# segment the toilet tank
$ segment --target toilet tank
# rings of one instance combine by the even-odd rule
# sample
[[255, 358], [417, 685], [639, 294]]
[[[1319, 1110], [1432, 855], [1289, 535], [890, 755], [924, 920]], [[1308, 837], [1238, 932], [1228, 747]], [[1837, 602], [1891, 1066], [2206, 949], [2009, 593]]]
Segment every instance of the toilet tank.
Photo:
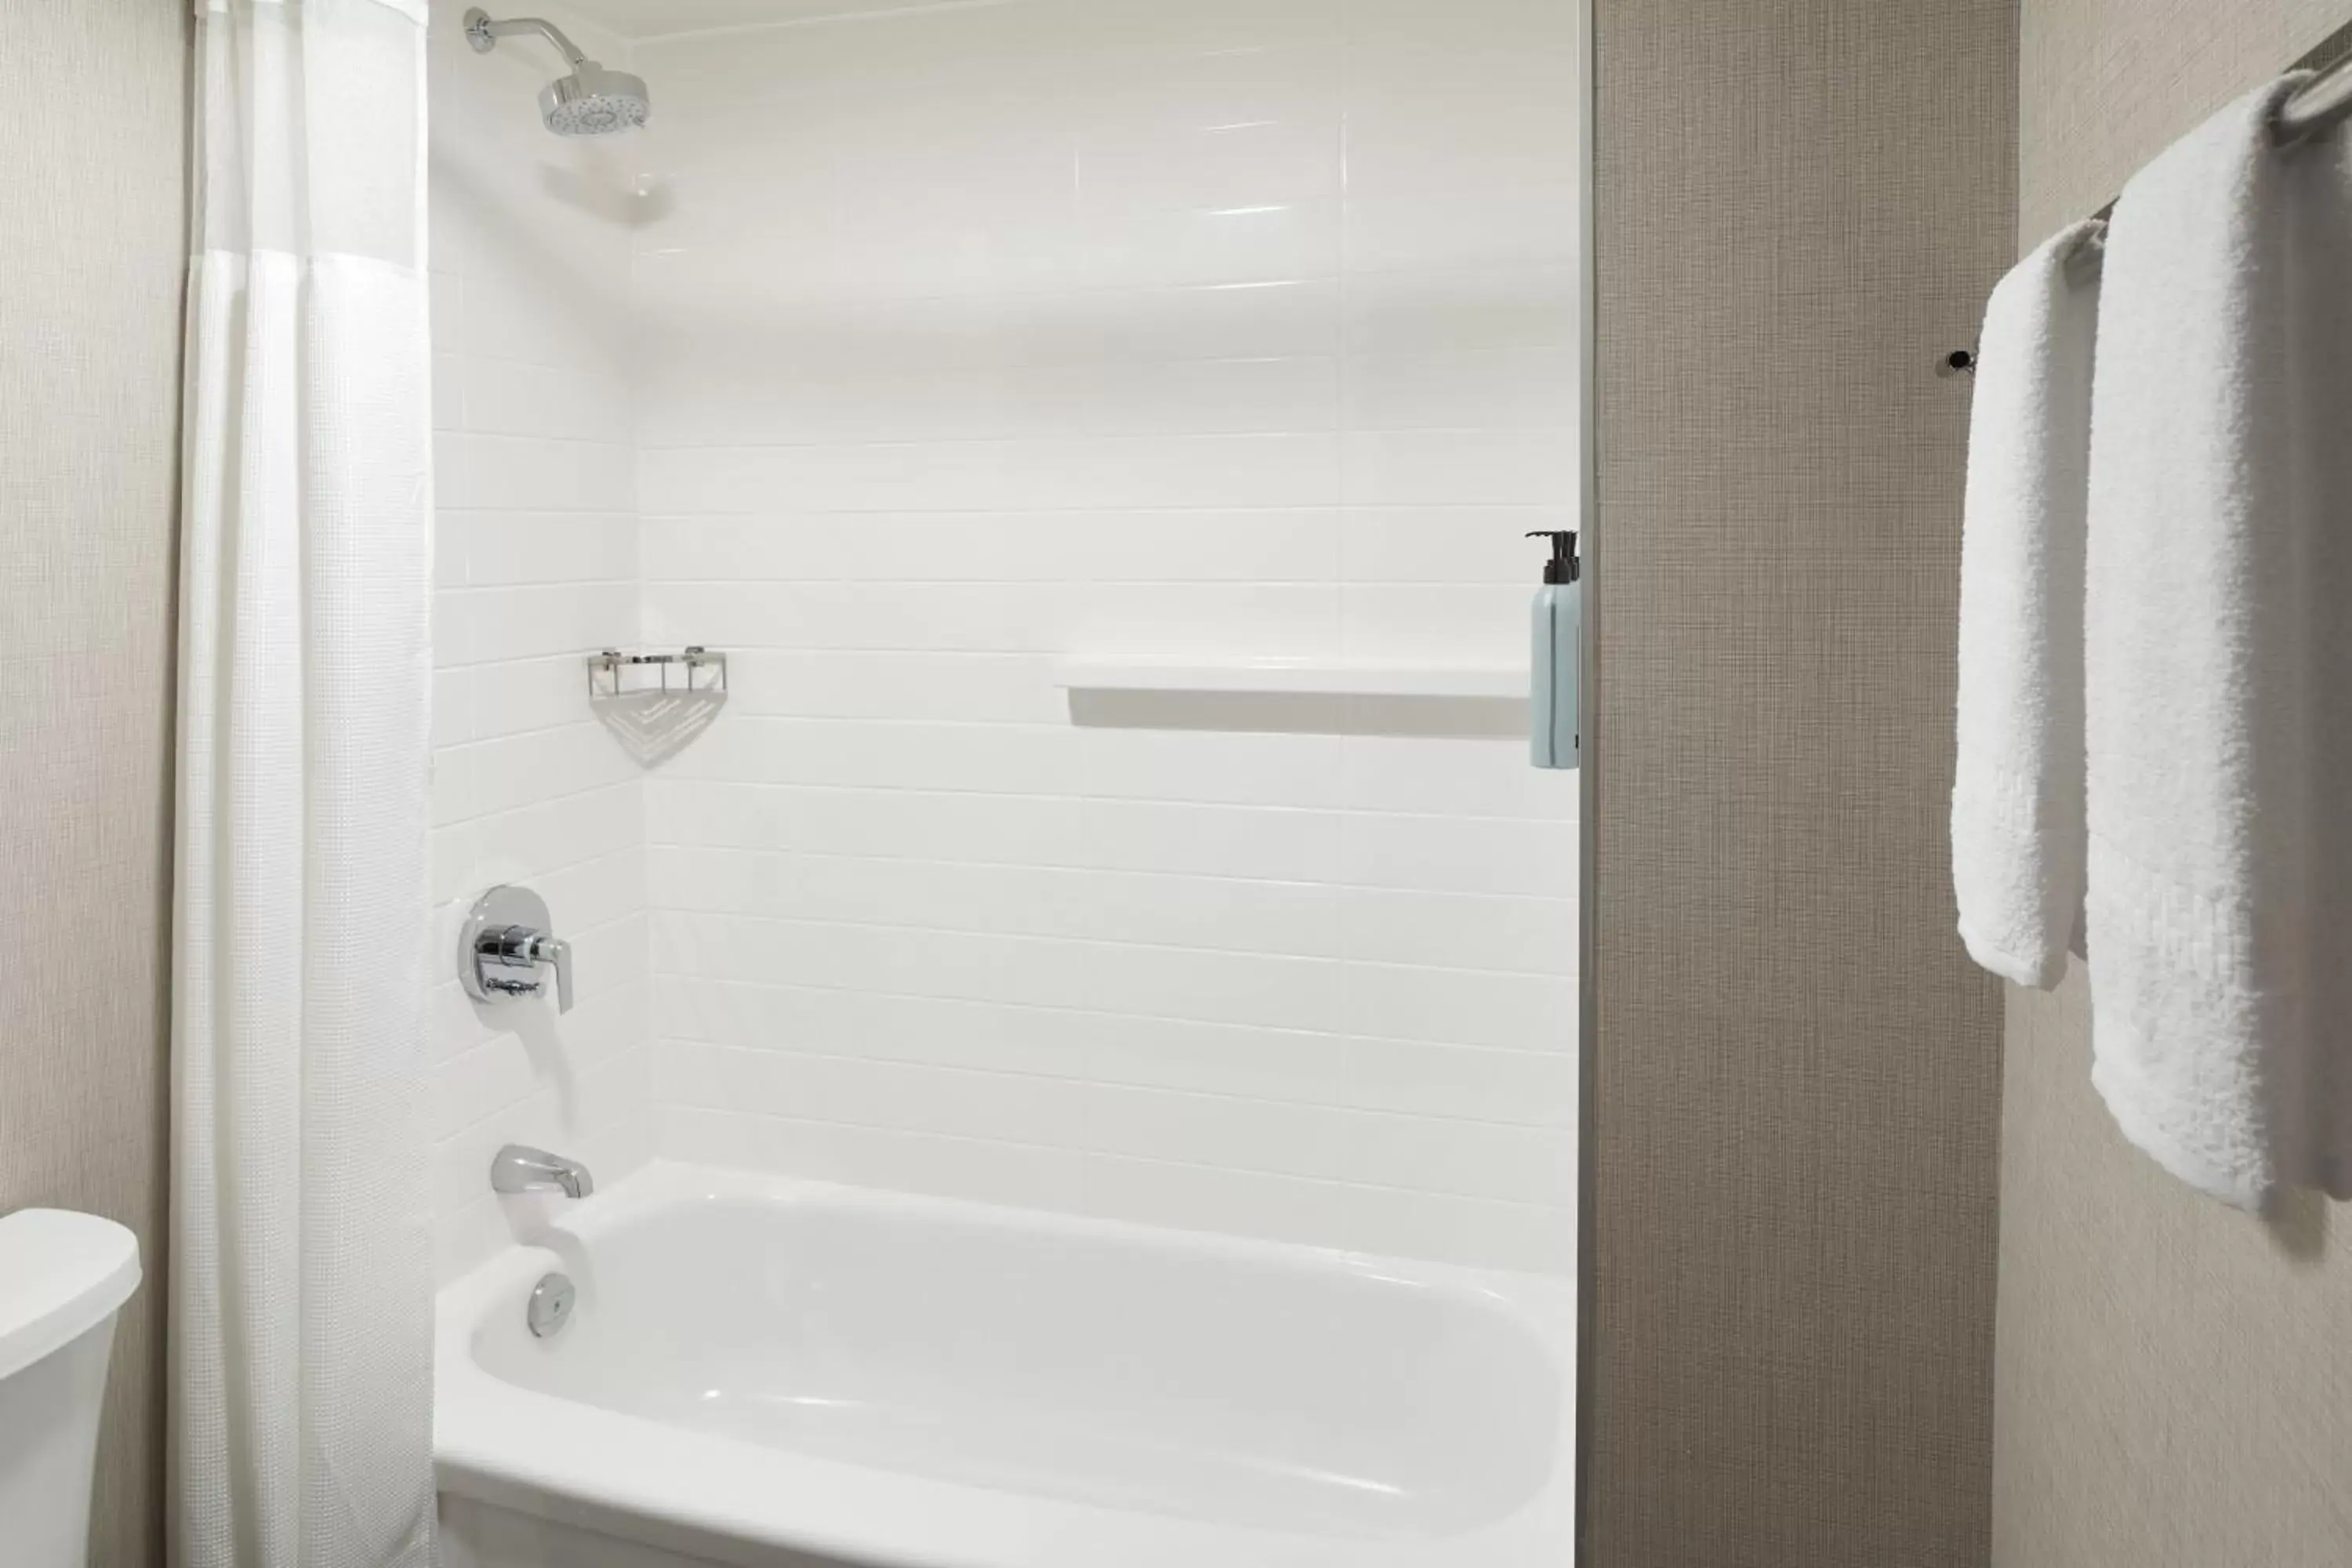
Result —
[[24, 1209], [0, 1218], [0, 1542], [7, 1542], [7, 1568], [85, 1568], [99, 1419], [116, 1315], [141, 1279], [136, 1237], [126, 1227], [100, 1217], [59, 1210]]

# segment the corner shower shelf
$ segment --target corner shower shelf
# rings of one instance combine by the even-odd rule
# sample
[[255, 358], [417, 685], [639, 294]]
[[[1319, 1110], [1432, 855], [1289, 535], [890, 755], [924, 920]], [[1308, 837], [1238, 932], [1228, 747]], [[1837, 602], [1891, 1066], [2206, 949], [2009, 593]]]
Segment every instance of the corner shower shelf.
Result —
[[727, 655], [691, 645], [679, 653], [628, 654], [611, 648], [587, 658], [590, 710], [642, 766], [654, 767], [674, 755], [708, 728], [728, 699]]
[[1347, 658], [1242, 658], [1225, 659], [1071, 657], [1056, 662], [1055, 685], [1072, 691], [1178, 692], [1503, 700], [1525, 700], [1528, 691], [1528, 675], [1524, 666], [1496, 664], [1453, 664]]

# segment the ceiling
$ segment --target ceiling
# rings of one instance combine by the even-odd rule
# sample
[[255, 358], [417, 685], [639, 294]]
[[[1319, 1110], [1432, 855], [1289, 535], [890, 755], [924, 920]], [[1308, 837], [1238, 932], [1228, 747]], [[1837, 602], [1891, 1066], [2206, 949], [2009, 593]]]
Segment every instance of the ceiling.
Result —
[[924, 0], [563, 0], [563, 11], [604, 26], [624, 37], [633, 39], [706, 29], [908, 9]]

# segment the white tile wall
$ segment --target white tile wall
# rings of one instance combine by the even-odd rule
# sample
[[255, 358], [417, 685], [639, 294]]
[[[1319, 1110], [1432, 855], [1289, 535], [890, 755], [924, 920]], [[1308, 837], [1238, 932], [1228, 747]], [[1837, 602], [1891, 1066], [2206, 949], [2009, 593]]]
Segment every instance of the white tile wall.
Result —
[[[1576, 380], [1574, 6], [1549, 0], [1005, 0], [638, 40], [632, 58], [656, 95], [654, 128], [598, 165], [537, 134], [524, 85], [499, 88], [509, 197], [458, 215], [469, 333], [451, 456], [466, 494], [468, 574], [449, 579], [448, 687], [512, 690], [510, 730], [452, 732], [451, 865], [471, 869], [512, 817], [597, 913], [610, 964], [562, 1048], [578, 1060], [573, 1104], [551, 1091], [529, 1043], [465, 1033], [449, 1069], [451, 1201], [497, 1135], [566, 1114], [635, 1149], [650, 1094], [659, 1149], [785, 1171], [1393, 1252], [1564, 1271], [1573, 1264], [1574, 776], [1534, 773], [1512, 737], [1077, 727], [1049, 679], [1060, 651], [1519, 658], [1538, 553], [1523, 531], [1571, 525]], [[646, 641], [730, 649], [734, 702], [715, 730], [642, 787], [596, 748], [562, 680], [640, 604]], [[606, 350], [614, 239], [627, 234], [632, 331], [625, 381]], [[621, 409], [634, 415], [636, 556], [629, 544]]]
[[[613, 148], [560, 142], [541, 128], [534, 98], [554, 58], [526, 39], [478, 58], [462, 42], [459, 0], [436, 0], [430, 44], [432, 232], [438, 502], [434, 865], [437, 1118], [434, 1193], [444, 1276], [477, 1261], [531, 1218], [488, 1194], [487, 1164], [499, 1144], [520, 1140], [578, 1153], [608, 1180], [650, 1156], [654, 1144], [645, 787], [640, 773], [588, 716], [583, 654], [636, 637], [640, 544], [625, 326], [635, 205], [632, 159]], [[456, 919], [484, 887], [523, 881], [541, 890], [578, 952], [579, 1005], [562, 1018], [538, 1001], [478, 1009], [455, 983]], [[583, 26], [578, 39], [609, 64], [625, 58], [625, 46]]]
[[[484, 1192], [488, 1155], [510, 1139], [578, 1151], [609, 1181], [654, 1152], [1383, 1251], [1565, 1270], [1573, 1262], [1574, 781], [1529, 770], [1510, 737], [1270, 730], [1079, 727], [1049, 680], [1056, 652], [1344, 653], [1454, 659], [1519, 655], [1535, 553], [1523, 530], [1568, 525], [1576, 405], [1572, 9], [1544, 0], [1004, 0], [628, 43], [558, 12], [591, 53], [653, 79], [656, 130], [618, 142], [562, 142], [540, 129], [533, 96], [551, 68], [527, 44], [474, 57], [447, 3], [435, 16], [433, 173], [440, 529], [436, 946], [482, 886], [519, 879], [541, 889], [580, 951], [580, 1006], [479, 1009], [441, 986], [437, 1187], [444, 1270], [462, 1268], [531, 1221]], [[638, 640], [730, 647], [736, 696], [721, 723], [648, 783], [588, 716], [580, 655]]]

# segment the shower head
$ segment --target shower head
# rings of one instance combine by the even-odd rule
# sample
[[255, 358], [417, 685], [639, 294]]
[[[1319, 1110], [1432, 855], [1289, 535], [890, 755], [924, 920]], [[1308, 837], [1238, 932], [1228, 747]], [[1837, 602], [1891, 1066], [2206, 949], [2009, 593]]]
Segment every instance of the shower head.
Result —
[[572, 70], [541, 89], [539, 102], [547, 129], [564, 136], [601, 135], [643, 126], [649, 115], [649, 93], [642, 78], [608, 68], [589, 58], [555, 26], [537, 17], [494, 20], [478, 5], [466, 13], [463, 31], [476, 53], [488, 53], [500, 37], [520, 33], [539, 33], [561, 51]]
[[572, 73], [549, 83], [540, 93], [541, 114], [549, 129], [556, 134], [569, 136], [600, 135], [643, 126], [649, 114], [649, 94], [643, 79], [632, 74], [609, 70], [592, 61], [583, 63]]

